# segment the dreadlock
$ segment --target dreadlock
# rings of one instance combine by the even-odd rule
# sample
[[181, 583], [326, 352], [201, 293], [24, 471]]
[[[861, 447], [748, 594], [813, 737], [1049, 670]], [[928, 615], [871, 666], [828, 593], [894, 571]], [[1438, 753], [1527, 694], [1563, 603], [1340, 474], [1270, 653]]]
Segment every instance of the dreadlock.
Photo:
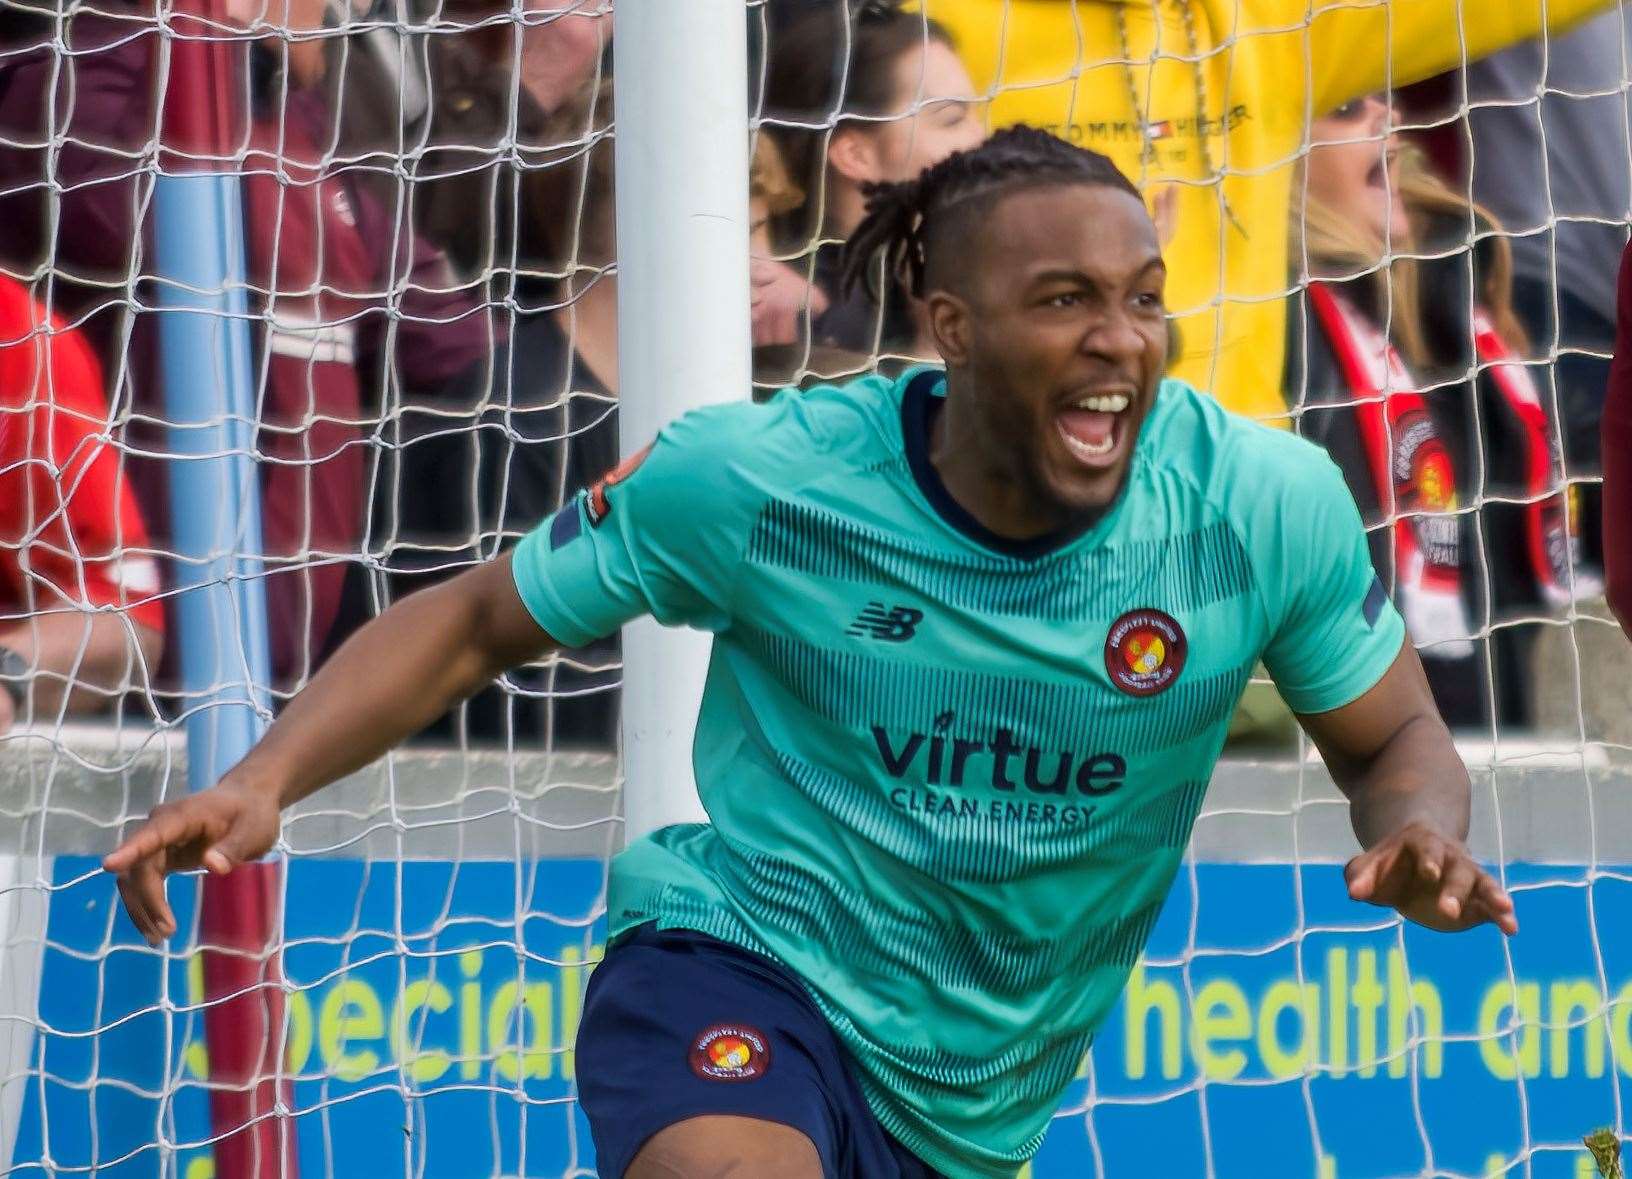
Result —
[[999, 196], [1034, 188], [1066, 184], [1111, 187], [1139, 198], [1138, 190], [1106, 156], [1069, 143], [1045, 131], [1022, 125], [999, 130], [976, 148], [954, 154], [923, 171], [916, 180], [865, 185], [867, 215], [842, 248], [841, 287], [846, 295], [865, 282], [875, 296], [871, 275], [903, 276], [913, 297], [922, 298], [936, 258], [951, 256], [940, 248], [943, 239], [964, 239], [972, 222], [988, 212]]

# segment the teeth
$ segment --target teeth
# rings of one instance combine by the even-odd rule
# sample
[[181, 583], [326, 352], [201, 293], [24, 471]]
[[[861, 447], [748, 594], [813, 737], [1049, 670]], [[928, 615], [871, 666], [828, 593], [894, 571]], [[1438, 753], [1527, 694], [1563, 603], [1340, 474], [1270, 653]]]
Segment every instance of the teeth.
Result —
[[1102, 457], [1111, 452], [1115, 445], [1115, 435], [1107, 435], [1103, 442], [1097, 445], [1093, 445], [1068, 434], [1062, 434], [1069, 449], [1082, 457], [1095, 458]]
[[1124, 394], [1113, 394], [1092, 396], [1081, 399], [1076, 403], [1076, 408], [1098, 412], [1119, 413], [1125, 411], [1130, 403], [1130, 398]]

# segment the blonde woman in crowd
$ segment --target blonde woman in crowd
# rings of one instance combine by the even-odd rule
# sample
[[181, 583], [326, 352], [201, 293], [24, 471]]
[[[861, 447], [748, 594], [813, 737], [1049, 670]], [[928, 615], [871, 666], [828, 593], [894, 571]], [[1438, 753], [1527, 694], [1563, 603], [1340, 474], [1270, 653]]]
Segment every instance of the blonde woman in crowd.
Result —
[[[1464, 727], [1528, 721], [1520, 660], [1534, 629], [1507, 623], [1563, 603], [1576, 587], [1569, 516], [1559, 486], [1553, 434], [1531, 372], [1518, 362], [1526, 340], [1511, 307], [1511, 255], [1489, 214], [1451, 191], [1429, 171], [1422, 156], [1391, 133], [1388, 105], [1376, 97], [1358, 99], [1316, 121], [1291, 234], [1292, 277], [1301, 288], [1288, 305], [1287, 396], [1299, 432], [1324, 446], [1343, 471], [1370, 530], [1374, 564], [1408, 624], [1446, 721]], [[1494, 643], [1495, 682], [1486, 673], [1485, 642]]]

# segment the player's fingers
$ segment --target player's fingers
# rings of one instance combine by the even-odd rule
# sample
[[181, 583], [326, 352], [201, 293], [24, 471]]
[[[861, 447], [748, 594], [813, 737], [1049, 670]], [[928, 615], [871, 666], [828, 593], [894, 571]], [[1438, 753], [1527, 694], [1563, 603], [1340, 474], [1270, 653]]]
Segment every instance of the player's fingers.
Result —
[[1504, 934], [1510, 936], [1517, 933], [1518, 925], [1515, 913], [1510, 909], [1493, 909], [1477, 892], [1470, 900], [1465, 911], [1463, 928], [1471, 928], [1488, 922], [1494, 925]]
[[166, 895], [165, 875], [157, 871], [152, 871], [137, 877], [137, 885], [142, 891], [143, 900], [152, 919], [154, 932], [160, 940], [170, 937], [176, 931], [176, 923]]
[[214, 834], [196, 806], [164, 804], [154, 809], [147, 823], [113, 854], [117, 857], [126, 847], [133, 853], [123, 859], [124, 867], [113, 870], [123, 870], [142, 860], [164, 853], [167, 860], [166, 869], [191, 867], [196, 860], [185, 851], [192, 845], [208, 842]]
[[1418, 877], [1417, 859], [1414, 850], [1409, 844], [1402, 841], [1380, 867], [1372, 898], [1373, 903], [1397, 907], [1411, 895]]
[[1351, 898], [1358, 901], [1373, 900], [1379, 880], [1393, 857], [1393, 848], [1380, 846], [1364, 852], [1350, 860], [1345, 869], [1345, 878]]
[[1480, 878], [1476, 887], [1476, 893], [1487, 906], [1505, 911], [1512, 911], [1514, 907], [1513, 899], [1496, 877], [1489, 873], [1481, 871]]
[[1481, 873], [1481, 878], [1475, 888], [1474, 901], [1503, 932], [1509, 935], [1516, 934], [1518, 930], [1515, 905], [1511, 896], [1494, 877], [1487, 873]]
[[165, 895], [163, 870], [151, 861], [143, 861], [130, 872], [120, 877], [120, 891], [133, 922], [147, 941], [155, 943], [174, 933], [175, 923]]
[[1363, 900], [1368, 899], [1375, 880], [1375, 858], [1368, 853], [1352, 858], [1345, 867], [1345, 880], [1348, 891], [1352, 899]]
[[127, 876], [121, 875], [115, 880], [125, 910], [132, 924], [145, 941], [151, 943], [156, 940], [153, 933], [154, 924], [151, 915], [141, 897], [131, 886]]
[[1406, 842], [1413, 860], [1418, 882], [1427, 885], [1437, 884], [1444, 878], [1450, 848], [1443, 839], [1429, 833], [1415, 832]]
[[1449, 858], [1441, 880], [1438, 902], [1439, 911], [1448, 919], [1454, 921], [1461, 918], [1480, 880], [1481, 872], [1477, 864], [1465, 854]]
[[115, 873], [127, 871], [139, 861], [160, 851], [164, 845], [164, 838], [156, 824], [151, 819], [125, 839], [115, 850], [104, 857], [102, 864], [105, 870]]
[[217, 846], [206, 850], [201, 857], [202, 866], [211, 873], [217, 875], [224, 875], [230, 873], [239, 861], [222, 850]]
[[213, 872], [225, 872], [239, 864], [257, 858], [265, 852], [277, 833], [277, 825], [274, 819], [270, 831], [264, 831], [253, 809], [245, 809], [234, 815], [227, 829], [202, 852], [201, 860], [204, 867]]

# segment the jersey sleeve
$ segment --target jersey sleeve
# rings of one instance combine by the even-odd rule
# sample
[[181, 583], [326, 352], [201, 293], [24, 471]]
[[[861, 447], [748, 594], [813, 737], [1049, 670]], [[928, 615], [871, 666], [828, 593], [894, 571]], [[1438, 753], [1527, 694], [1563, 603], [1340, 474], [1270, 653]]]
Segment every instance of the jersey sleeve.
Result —
[[1259, 568], [1270, 618], [1270, 637], [1262, 657], [1284, 700], [1296, 713], [1311, 714], [1329, 711], [1352, 702], [1378, 683], [1396, 658], [1405, 639], [1405, 627], [1375, 571], [1360, 515], [1338, 468], [1318, 448], [1300, 439], [1282, 438], [1276, 448], [1284, 452], [1287, 477], [1258, 520], [1258, 531], [1274, 539], [1272, 550], [1263, 553]]
[[555, 641], [576, 648], [608, 635], [633, 618], [648, 614], [664, 625], [685, 625], [715, 633], [729, 626], [737, 571], [763, 493], [748, 461], [761, 408], [746, 403], [705, 408], [683, 416], [661, 432], [653, 445], [620, 465], [523, 538], [514, 553], [512, 571], [518, 594], [536, 621]]

